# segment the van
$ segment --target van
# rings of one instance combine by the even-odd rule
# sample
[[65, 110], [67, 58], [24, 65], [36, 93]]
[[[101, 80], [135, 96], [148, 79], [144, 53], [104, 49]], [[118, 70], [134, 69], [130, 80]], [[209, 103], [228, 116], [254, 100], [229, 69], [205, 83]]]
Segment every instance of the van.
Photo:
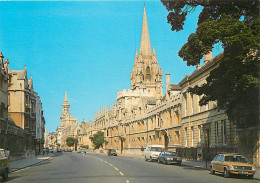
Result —
[[145, 150], [144, 153], [145, 161], [150, 160], [150, 161], [157, 160], [160, 153], [164, 150], [164, 146], [162, 145], [148, 145]]

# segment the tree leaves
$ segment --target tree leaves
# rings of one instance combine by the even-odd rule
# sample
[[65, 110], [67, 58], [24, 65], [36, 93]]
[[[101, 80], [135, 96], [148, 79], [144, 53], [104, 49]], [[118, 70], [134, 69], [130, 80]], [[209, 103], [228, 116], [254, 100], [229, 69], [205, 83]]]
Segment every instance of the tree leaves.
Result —
[[178, 31], [182, 30], [186, 17], [190, 10], [202, 5], [203, 9], [199, 16], [198, 25], [196, 32], [190, 35], [187, 42], [183, 46], [178, 53], [183, 59], [183, 61], [187, 61], [187, 65], [196, 65], [200, 63], [201, 58], [211, 50], [215, 44], [220, 42], [224, 51], [218, 67], [211, 72], [209, 77], [206, 79], [206, 83], [201, 86], [196, 86], [188, 90], [192, 93], [203, 96], [200, 101], [200, 105], [204, 105], [211, 101], [217, 101], [219, 109], [225, 110], [230, 120], [236, 122], [239, 127], [247, 127], [256, 125], [259, 120], [259, 60], [259, 19], [258, 15], [259, 5], [257, 1], [241, 1], [243, 0], [231, 1], [203, 0], [171, 1], [160, 0], [170, 12], [167, 18], [168, 22], [172, 24], [172, 30]]
[[94, 136], [89, 137], [93, 144], [94, 144], [96, 150], [97, 149], [100, 147], [103, 147], [103, 143], [105, 142], [104, 137], [104, 132], [100, 131], [98, 131], [98, 132], [93, 135]]
[[78, 139], [72, 137], [68, 137], [67, 139], [66, 137], [66, 142], [67, 146], [71, 147], [75, 145], [76, 143], [77, 145]]

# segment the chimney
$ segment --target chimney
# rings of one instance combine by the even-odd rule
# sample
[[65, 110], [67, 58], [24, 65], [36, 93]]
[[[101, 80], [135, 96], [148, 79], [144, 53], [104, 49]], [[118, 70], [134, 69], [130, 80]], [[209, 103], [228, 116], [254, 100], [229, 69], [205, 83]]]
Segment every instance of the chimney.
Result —
[[1, 51], [0, 53], [0, 61], [2, 65], [3, 63], [3, 59], [4, 57]]
[[208, 63], [208, 61], [212, 60], [212, 52], [211, 50], [208, 54], [204, 55], [204, 65]]
[[166, 73], [166, 91], [167, 93], [170, 89], [170, 73]]

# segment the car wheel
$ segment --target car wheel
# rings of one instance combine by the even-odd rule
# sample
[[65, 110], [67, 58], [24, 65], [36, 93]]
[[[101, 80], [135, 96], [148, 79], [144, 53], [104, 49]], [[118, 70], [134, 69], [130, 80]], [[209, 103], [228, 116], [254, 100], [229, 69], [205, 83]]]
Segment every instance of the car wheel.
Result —
[[7, 180], [8, 178], [8, 172], [5, 172], [2, 176], [3, 180]]
[[229, 177], [229, 173], [225, 167], [224, 172], [224, 177], [227, 178]]
[[150, 161], [152, 161], [152, 157], [150, 155]]
[[167, 163], [165, 159], [164, 160], [164, 165], [167, 165]]
[[210, 170], [211, 175], [215, 175], [215, 171], [213, 169], [211, 165]]
[[248, 175], [249, 180], [250, 179], [254, 179], [253, 178], [254, 175]]

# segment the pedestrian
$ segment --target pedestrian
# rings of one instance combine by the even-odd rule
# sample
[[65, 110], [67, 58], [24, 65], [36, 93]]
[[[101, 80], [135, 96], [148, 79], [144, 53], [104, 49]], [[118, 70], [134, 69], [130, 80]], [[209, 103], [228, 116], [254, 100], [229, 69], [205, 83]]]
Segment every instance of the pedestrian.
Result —
[[5, 152], [9, 158], [10, 152], [10, 151], [7, 147]]

